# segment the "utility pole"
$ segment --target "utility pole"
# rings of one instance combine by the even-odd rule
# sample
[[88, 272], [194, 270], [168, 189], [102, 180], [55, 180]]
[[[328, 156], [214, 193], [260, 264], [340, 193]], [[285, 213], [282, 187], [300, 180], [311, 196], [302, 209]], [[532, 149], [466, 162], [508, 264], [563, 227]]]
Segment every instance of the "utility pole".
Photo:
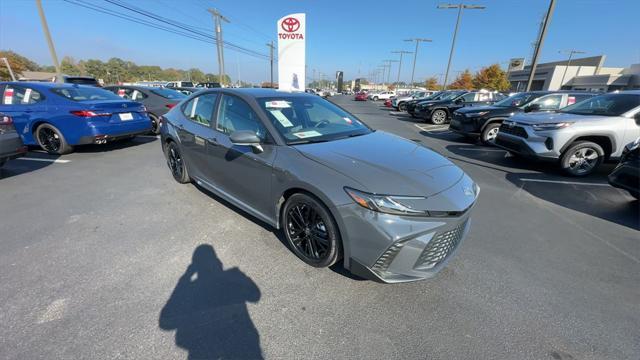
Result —
[[572, 58], [574, 54], [586, 54], [584, 53], [586, 52], [573, 49], [572, 50], [564, 51], [559, 51], [559, 53], [568, 53], [569, 55], [568, 61], [564, 71], [563, 74], [560, 85], [560, 89], [561, 91], [563, 84], [564, 86], [564, 80], [568, 69], [571, 63]]
[[392, 51], [392, 53], [399, 53], [400, 55], [399, 65], [398, 72], [397, 81], [396, 92], [397, 94], [397, 87], [399, 86], [400, 80], [401, 70], [403, 54], [410, 54], [413, 52], [408, 51], [401, 50], [397, 51]]
[[229, 23], [229, 20], [222, 15], [218, 10], [214, 9], [207, 9], [207, 11], [211, 13], [213, 17], [215, 26], [215, 30], [217, 51], [219, 67], [219, 81], [221, 85], [224, 83], [224, 63], [223, 44], [222, 25], [222, 21]]
[[11, 80], [15, 82], [16, 80], [15, 76], [9, 63], [7, 58], [5, 57], [1, 58], [0, 58], [5, 64], [7, 68], [11, 78]]
[[387, 83], [390, 83], [390, 74], [392, 65], [391, 64], [395, 62], [398, 62], [398, 60], [390, 59], [383, 60], [389, 64], [387, 65], [389, 68], [387, 72]]
[[438, 9], [447, 9], [458, 8], [458, 13], [451, 48], [443, 85], [443, 90], [446, 90], [447, 82], [450, 68], [453, 56], [460, 21], [463, 9], [485, 9], [485, 6], [473, 5], [466, 5], [462, 3], [458, 4], [445, 4], [437, 6]]
[[422, 42], [432, 42], [432, 40], [430, 39], [420, 38], [416, 38], [414, 39], [406, 39], [403, 41], [407, 42], [411, 42], [415, 41], [416, 43], [416, 48], [415, 48], [413, 64], [411, 79], [411, 88], [413, 88], [415, 70], [417, 58], [419, 43]]
[[56, 82], [62, 82], [61, 73], [61, 69], [60, 64], [58, 60], [54, 45], [50, 34], [47, 22], [42, 5], [41, 0], [36, 0], [36, 2], [44, 34], [48, 44], [48, 46], [53, 63], [56, 70]]
[[555, 0], [550, 0], [550, 4], [543, 23], [539, 38], [536, 45], [531, 66], [531, 70], [527, 82], [527, 86], [525, 91], [530, 91], [533, 79], [537, 66], [539, 55], [545, 39], [547, 30], [552, 17], [555, 6]]
[[273, 79], [273, 75], [274, 55], [274, 45], [272, 40], [271, 42], [266, 44], [269, 47], [270, 51], [270, 87], [273, 88], [274, 86]]

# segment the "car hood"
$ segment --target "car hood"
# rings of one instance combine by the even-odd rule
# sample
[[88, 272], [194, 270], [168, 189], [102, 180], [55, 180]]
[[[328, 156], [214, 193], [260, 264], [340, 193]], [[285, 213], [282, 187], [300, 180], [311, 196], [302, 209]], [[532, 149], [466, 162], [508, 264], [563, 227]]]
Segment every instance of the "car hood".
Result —
[[574, 122], [595, 121], [599, 121], [607, 119], [611, 119], [611, 117], [590, 115], [582, 115], [554, 112], [550, 113], [546, 112], [538, 113], [517, 114], [508, 119], [523, 124], [555, 123], [560, 122]]
[[294, 146], [303, 156], [329, 167], [362, 184], [364, 188], [360, 189], [371, 193], [412, 196], [432, 196], [449, 188], [458, 182], [464, 175], [463, 171], [447, 159], [434, 151], [403, 138], [381, 131], [377, 131], [366, 135], [323, 143], [298, 145]]

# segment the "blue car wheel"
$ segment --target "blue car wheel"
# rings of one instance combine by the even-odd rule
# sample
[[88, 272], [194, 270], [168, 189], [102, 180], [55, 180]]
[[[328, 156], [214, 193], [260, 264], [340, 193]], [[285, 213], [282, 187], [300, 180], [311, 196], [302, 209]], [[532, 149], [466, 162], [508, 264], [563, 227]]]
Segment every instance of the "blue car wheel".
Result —
[[42, 149], [51, 154], [61, 155], [69, 153], [73, 151], [73, 147], [69, 145], [60, 131], [54, 126], [46, 123], [41, 125], [36, 129], [35, 136], [38, 144]]

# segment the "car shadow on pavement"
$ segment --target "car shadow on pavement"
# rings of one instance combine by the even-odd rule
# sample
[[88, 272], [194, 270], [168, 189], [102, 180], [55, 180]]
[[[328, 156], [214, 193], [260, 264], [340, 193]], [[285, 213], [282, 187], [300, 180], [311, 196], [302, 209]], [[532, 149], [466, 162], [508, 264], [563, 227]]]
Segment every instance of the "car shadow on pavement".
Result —
[[159, 140], [157, 136], [147, 135], [143, 135], [141, 136], [137, 136], [131, 139], [127, 139], [119, 140], [100, 145], [94, 144], [79, 146], [75, 147], [75, 152], [80, 153], [90, 153], [107, 152], [111, 151], [118, 150], [141, 145]]
[[[551, 183], [545, 182], [549, 177], [544, 174], [520, 173], [506, 173], [505, 178], [519, 188], [540, 199], [567, 208], [640, 231], [640, 202], [625, 192], [607, 185], [605, 180], [594, 179], [594, 177], [584, 178], [563, 178], [568, 183]], [[542, 180], [543, 182], [538, 182], [534, 180]]]
[[187, 359], [263, 359], [259, 334], [248, 313], [247, 302], [256, 303], [260, 300], [261, 292], [255, 283], [237, 268], [224, 269], [212, 246], [208, 244], [201, 244], [194, 251], [191, 262], [179, 279], [169, 299], [161, 310], [159, 317], [159, 327], [166, 331], [175, 331], [175, 344], [188, 352]]
[[30, 151], [24, 157], [7, 161], [0, 169], [0, 180], [39, 170], [51, 165], [59, 158], [59, 155], [51, 155], [44, 152], [38, 152]]
[[[265, 230], [272, 233], [282, 244], [287, 249], [291, 250], [285, 237], [282, 231], [274, 228], [274, 227], [260, 219], [238, 208], [231, 203], [206, 189], [198, 184], [194, 183], [194, 185], [197, 189], [206, 194], [213, 199], [233, 211], [237, 214], [250, 220], [261, 227]], [[341, 275], [353, 280], [362, 281], [367, 280], [352, 273], [344, 268], [342, 259], [337, 262], [337, 263], [329, 267], [329, 269]]]
[[475, 145], [470, 143], [465, 145], [446, 145], [446, 150], [461, 157], [489, 163], [495, 165], [522, 170], [541, 171], [552, 174], [561, 176], [560, 171], [556, 164], [553, 162], [536, 161], [511, 155], [506, 151], [496, 147], [490, 146]]

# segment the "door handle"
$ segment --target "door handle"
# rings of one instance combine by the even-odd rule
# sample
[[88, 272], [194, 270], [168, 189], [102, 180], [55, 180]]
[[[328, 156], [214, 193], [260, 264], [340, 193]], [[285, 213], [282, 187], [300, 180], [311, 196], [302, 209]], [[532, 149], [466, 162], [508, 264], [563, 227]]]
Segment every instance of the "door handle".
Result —
[[184, 125], [182, 124], [177, 124], [177, 127], [182, 130], [183, 128], [184, 130]]

